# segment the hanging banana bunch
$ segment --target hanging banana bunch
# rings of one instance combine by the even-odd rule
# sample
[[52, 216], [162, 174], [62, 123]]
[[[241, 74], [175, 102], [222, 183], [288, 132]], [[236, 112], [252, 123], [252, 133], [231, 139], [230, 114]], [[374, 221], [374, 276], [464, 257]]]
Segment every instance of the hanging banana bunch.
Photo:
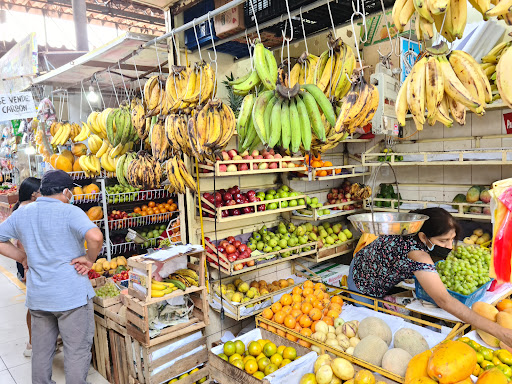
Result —
[[167, 116], [164, 125], [166, 137], [171, 150], [177, 153], [182, 152], [189, 156], [192, 156], [192, 153], [190, 143], [190, 139], [188, 135], [188, 124], [189, 116], [182, 114], [172, 114]]
[[313, 78], [313, 83], [317, 85], [327, 97], [334, 99], [339, 101], [346, 95], [350, 88], [350, 79], [355, 68], [356, 60], [355, 56], [351, 47], [344, 43], [341, 38], [335, 39], [331, 33], [328, 34], [328, 43], [331, 48], [323, 52], [318, 59]]
[[301, 85], [308, 84], [314, 84], [314, 76], [316, 67], [319, 57], [308, 52], [304, 52], [299, 58], [296, 63], [291, 70], [288, 79], [289, 83], [288, 85], [291, 89], [297, 82]]
[[127, 164], [127, 171], [123, 175], [128, 184], [133, 187], [147, 189], [154, 189], [160, 187], [162, 176], [162, 167], [158, 161], [146, 151], [139, 151], [135, 157]]
[[147, 113], [146, 116], [155, 116], [159, 114], [167, 114], [169, 109], [167, 101], [166, 93], [164, 89], [164, 86], [157, 75], [150, 77], [144, 86], [144, 101], [146, 108]]
[[155, 159], [160, 162], [164, 162], [170, 155], [170, 146], [166, 136], [166, 130], [163, 122], [161, 119], [157, 119], [157, 122], [152, 126], [151, 131], [151, 148], [152, 154]]
[[437, 120], [449, 128], [454, 120], [461, 125], [465, 125], [466, 107], [481, 117], [485, 112], [485, 106], [493, 100], [491, 85], [484, 71], [478, 63], [466, 52], [455, 50], [448, 54], [446, 42], [441, 45], [428, 49], [412, 68], [411, 72], [400, 88], [395, 105], [395, 110], [399, 124], [404, 126], [407, 112], [411, 112], [417, 129], [421, 130], [426, 120], [432, 126]]
[[[493, 101], [502, 98], [498, 89], [498, 83], [497, 79], [498, 75], [497, 68], [498, 70], [498, 64], [501, 63], [500, 68], [502, 70], [507, 67], [502, 64], [506, 61], [511, 59], [506, 57], [504, 61], [501, 61], [501, 57], [508, 51], [508, 49], [512, 44], [509, 40], [508, 42], [503, 42], [497, 45], [486, 55], [482, 59], [482, 63], [480, 65], [490, 83], [493, 99]], [[502, 83], [502, 91], [506, 94], [505, 87]], [[500, 77], [500, 80], [506, 79], [503, 73]], [[512, 98], [508, 98], [507, 100], [512, 100]], [[510, 96], [512, 96], [512, 93], [509, 92]], [[510, 101], [506, 103], [510, 105]]]
[[189, 188], [193, 193], [197, 192], [197, 187], [196, 183], [193, 178], [189, 173], [185, 165], [181, 159], [176, 156], [174, 156], [168, 160], [165, 166], [166, 168], [167, 177], [171, 185], [175, 192], [183, 194], [186, 192], [186, 188]]

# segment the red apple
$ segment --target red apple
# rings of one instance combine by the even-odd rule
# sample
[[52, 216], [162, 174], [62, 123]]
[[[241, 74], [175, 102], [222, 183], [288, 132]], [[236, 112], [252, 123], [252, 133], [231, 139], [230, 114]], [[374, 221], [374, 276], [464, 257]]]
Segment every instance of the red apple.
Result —
[[270, 163], [269, 168], [270, 169], [277, 169], [278, 167], [278, 163]]
[[249, 154], [248, 150], [243, 151], [245, 152], [240, 153], [240, 156], [244, 157], [245, 156], [249, 155]]
[[272, 155], [275, 155], [275, 153], [274, 149], [270, 149], [269, 153]]
[[225, 247], [222, 246], [218, 246], [217, 249], [218, 252], [223, 253], [225, 252]]
[[234, 189], [235, 193], [240, 193], [240, 188], [236, 185], [232, 187]]
[[253, 156], [247, 155], [242, 157], [244, 158], [242, 159], [247, 160], [252, 160], [253, 158]]
[[251, 260], [247, 261], [246, 265], [249, 267], [251, 267], [255, 265], [255, 261], [254, 260]]
[[219, 167], [219, 172], [226, 172], [227, 170], [227, 166], [224, 164], [220, 164]]
[[228, 201], [233, 200], [233, 195], [231, 193], [227, 192], [223, 195], [223, 200], [227, 202]]
[[257, 170], [258, 169], [258, 165], [255, 163], [253, 163], [252, 168], [253, 170]]
[[238, 247], [238, 251], [242, 253], [248, 250], [248, 246], [245, 244], [240, 244]]
[[260, 211], [265, 211], [266, 209], [265, 205], [261, 204], [263, 205], [258, 205], [257, 210]]
[[248, 165], [246, 164], [239, 164], [238, 167], [238, 171], [245, 171], [249, 169]]
[[269, 150], [268, 152], [265, 148], [261, 153], [262, 156], [264, 157], [269, 154]]
[[263, 159], [264, 158], [263, 155], [258, 155], [253, 158], [255, 159]]
[[227, 257], [229, 262], [233, 262], [237, 260], [237, 257], [233, 254], [228, 254], [228, 256]]
[[216, 192], [214, 198], [215, 198], [215, 202], [221, 202], [223, 201], [222, 196], [222, 194], [220, 192]]
[[233, 245], [238, 249], [241, 244], [242, 244], [241, 241], [237, 240], [236, 240], [231, 244]]
[[244, 207], [242, 208], [242, 212], [243, 214], [247, 214], [251, 213], [251, 212], [250, 208], [252, 207]]
[[239, 263], [241, 264], [237, 264], [232, 268], [236, 271], [243, 269], [244, 266], [243, 263]]
[[335, 200], [335, 198], [332, 193], [328, 193], [327, 195], [327, 199], [330, 200], [334, 198]]
[[263, 157], [266, 159], [274, 159], [274, 156], [270, 154], [268, 154]]
[[229, 206], [236, 205], [236, 204], [235, 200], [230, 200], [226, 202], [225, 205], [225, 206]]
[[[224, 218], [228, 217], [229, 215], [228, 211], [226, 210], [221, 212], [221, 217]], [[212, 217], [213, 217], [213, 215], [209, 215]]]
[[259, 155], [259, 151], [257, 150], [253, 150], [251, 154], [253, 157], [254, 158]]
[[258, 201], [255, 199], [258, 199], [254, 196], [250, 196], [248, 199], [249, 202], [253, 202]]
[[228, 152], [224, 151], [221, 152], [222, 157], [222, 161], [223, 160], [225, 161], [230, 160], [230, 156], [229, 156]]
[[231, 215], [234, 216], [239, 216], [241, 213], [239, 209], [234, 209], [231, 211]]
[[234, 245], [230, 243], [226, 248], [226, 252], [229, 254], [227, 255], [232, 254], [236, 252], [236, 249]]
[[277, 153], [279, 154], [275, 154], [274, 157], [276, 159], [281, 159], [282, 158], [281, 154]]
[[230, 150], [229, 149], [228, 154], [231, 159], [235, 158], [233, 157], [238, 155], [238, 154], [236, 150], [232, 149], [233, 150]]

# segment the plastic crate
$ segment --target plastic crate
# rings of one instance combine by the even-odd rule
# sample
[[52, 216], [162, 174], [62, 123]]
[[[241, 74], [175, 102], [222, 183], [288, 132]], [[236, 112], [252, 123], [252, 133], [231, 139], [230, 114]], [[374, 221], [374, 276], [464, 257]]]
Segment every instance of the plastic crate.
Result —
[[[492, 281], [492, 280], [483, 285], [471, 294], [469, 295], [463, 295], [459, 293], [447, 289], [448, 293], [455, 298], [467, 306], [471, 308], [474, 303], [480, 300], [488, 289]], [[435, 304], [435, 302], [427, 293], [423, 288], [415, 276], [414, 275], [415, 285], [415, 290], [417, 298], [421, 300], [429, 302]]]
[[[192, 21], [196, 18], [200, 17], [215, 9], [214, 0], [205, 0], [183, 12], [184, 24]], [[215, 33], [214, 20], [212, 17], [209, 24], [208, 19], [202, 23], [196, 24], [195, 29], [196, 29], [198, 41], [201, 46], [211, 42], [212, 38], [212, 30], [214, 41], [218, 40]], [[193, 50], [198, 49], [193, 27], [185, 30], [185, 44], [188, 49]]]
[[[253, 11], [249, 1], [253, 2], [254, 9], [256, 18], [259, 24], [274, 18], [278, 15], [283, 15], [287, 14], [286, 4], [285, 0], [250, 0], [245, 2], [244, 7], [245, 26], [248, 28], [255, 26]], [[300, 7], [311, 3], [311, 1], [303, 0], [288, 1], [290, 11], [300, 8]]]
[[217, 53], [218, 52], [219, 52], [231, 55], [239, 59], [249, 56], [249, 51], [246, 43], [241, 43], [233, 41], [234, 42], [228, 42], [221, 45], [216, 46]]

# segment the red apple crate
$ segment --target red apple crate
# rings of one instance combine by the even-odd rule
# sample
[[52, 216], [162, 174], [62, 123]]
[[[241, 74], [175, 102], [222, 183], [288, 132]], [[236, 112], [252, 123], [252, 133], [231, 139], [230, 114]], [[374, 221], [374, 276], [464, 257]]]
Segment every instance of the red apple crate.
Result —
[[[317, 254], [317, 241], [307, 243], [293, 247], [282, 249], [279, 251], [262, 254], [243, 259], [230, 262], [225, 255], [217, 251], [216, 246], [205, 239], [205, 245], [214, 251], [214, 253], [207, 253], [207, 259], [211, 267], [216, 270], [220, 269], [222, 273], [232, 276], [248, 272], [259, 268], [263, 268], [295, 259], [300, 257], [304, 257]], [[292, 252], [292, 255], [287, 257], [281, 257], [282, 254], [287, 252]], [[255, 265], [251, 266], [243, 265], [250, 261], [254, 261]], [[301, 249], [307, 247], [311, 247], [312, 250], [301, 252]], [[267, 259], [270, 256], [275, 256], [275, 258]], [[242, 264], [242, 267], [236, 267]], [[258, 260], [263, 258], [266, 260]]]
[[[302, 165], [303, 166], [284, 167], [283, 163], [299, 162], [304, 162], [304, 157], [295, 157], [287, 159], [264, 159], [236, 160], [216, 161], [215, 163], [203, 164], [199, 164], [199, 169], [207, 171], [200, 174], [201, 177], [226, 176], [232, 176], [249, 175], [274, 173], [293, 172], [303, 172], [307, 170], [306, 166]], [[221, 165], [226, 167], [232, 164], [237, 166], [237, 171], [221, 171]], [[278, 167], [270, 169], [272, 168], [259, 169], [259, 164], [268, 164], [269, 167], [271, 163], [276, 163]], [[238, 164], [246, 164], [248, 168], [247, 170], [238, 170]], [[253, 169], [255, 164], [258, 169]]]
[[[208, 201], [202, 196], [200, 201], [210, 208], [202, 207], [203, 213], [203, 220], [221, 223], [226, 222], [234, 221], [242, 219], [248, 219], [271, 214], [278, 214], [295, 210], [306, 208], [306, 205], [298, 205], [294, 207], [281, 208], [281, 203], [285, 201], [304, 199], [306, 199], [306, 195], [302, 194], [296, 196], [269, 200], [265, 200], [227, 206], [216, 208], [215, 205]], [[222, 212], [231, 210], [244, 208], [245, 207], [253, 207], [256, 212], [232, 216], [222, 217]], [[258, 211], [257, 208], [260, 205], [272, 204], [270, 203], [277, 203], [279, 208], [271, 210]], [[215, 216], [213, 217], [205, 217], [205, 212]], [[217, 220], [215, 217], [217, 215]]]

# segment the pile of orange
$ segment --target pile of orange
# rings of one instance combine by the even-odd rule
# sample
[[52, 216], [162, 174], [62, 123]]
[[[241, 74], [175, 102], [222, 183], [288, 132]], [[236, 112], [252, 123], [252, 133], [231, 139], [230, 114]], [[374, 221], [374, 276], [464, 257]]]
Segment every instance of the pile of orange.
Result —
[[172, 199], [168, 199], [166, 203], [160, 203], [158, 204], [153, 201], [148, 202], [147, 205], [145, 204], [140, 207], [134, 208], [134, 212], [142, 215], [140, 216], [148, 216], [162, 213], [173, 212], [177, 210], [177, 206]]
[[[314, 157], [314, 155], [311, 159], [311, 167], [316, 168], [327, 167], [331, 167], [333, 166], [332, 162], [328, 161], [323, 161], [321, 160], [321, 156], [319, 155], [318, 157]], [[327, 176], [332, 174], [332, 170], [320, 170], [316, 171], [316, 176]], [[305, 155], [304, 164], [308, 167], [310, 162], [309, 155]], [[341, 169], [335, 169], [335, 174], [337, 174], [341, 173]]]
[[173, 222], [171, 226], [172, 230], [171, 240], [172, 242], [176, 242], [181, 241], [180, 224], [180, 219], [178, 218], [177, 220]]
[[[331, 297], [326, 291], [326, 286], [322, 283], [317, 283], [307, 280], [300, 286], [295, 287], [290, 294], [284, 294], [278, 302], [273, 303], [271, 307], [263, 309], [262, 317], [293, 330], [307, 337], [311, 336], [315, 331], [315, 326], [318, 321], [322, 320], [329, 325], [334, 325], [334, 319], [338, 318], [342, 310], [343, 302], [342, 298], [335, 295]], [[286, 332], [271, 325], [261, 322], [260, 327], [277, 334], [290, 340], [309, 348], [311, 345], [308, 341], [301, 339], [290, 333]]]

